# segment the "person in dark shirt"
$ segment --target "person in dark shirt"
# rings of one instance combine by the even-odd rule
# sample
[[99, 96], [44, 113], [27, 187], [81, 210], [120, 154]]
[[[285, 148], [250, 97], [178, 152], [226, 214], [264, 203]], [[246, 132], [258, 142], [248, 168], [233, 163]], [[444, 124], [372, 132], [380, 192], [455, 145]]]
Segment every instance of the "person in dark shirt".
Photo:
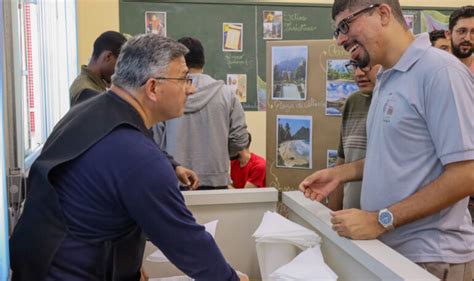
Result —
[[[171, 39], [153, 34], [137, 35], [125, 44], [118, 60], [110, 91], [74, 107], [57, 125], [46, 143], [42, 153], [33, 165], [29, 180], [30, 192], [26, 202], [25, 211], [10, 241], [13, 255], [12, 262], [13, 280], [26, 280], [37, 272], [42, 273], [35, 280], [62, 280], [75, 281], [98, 280], [139, 280], [145, 235], [183, 272], [196, 280], [248, 280], [247, 276], [235, 272], [225, 260], [212, 237], [195, 219], [186, 206], [178, 185], [178, 180], [169, 158], [155, 144], [149, 130], [155, 123], [177, 117], [183, 114], [186, 97], [194, 91], [184, 57], [188, 50], [181, 44]], [[50, 188], [46, 191], [34, 183], [46, 182]], [[37, 253], [27, 256], [27, 249], [42, 249]], [[52, 198], [38, 204], [39, 199], [46, 197], [42, 192]], [[46, 246], [39, 245], [42, 236]], [[33, 235], [32, 242], [24, 238]], [[56, 229], [63, 223], [62, 232]], [[96, 120], [94, 124], [88, 124], [91, 120]], [[57, 200], [59, 208], [53, 205]], [[48, 237], [46, 233], [55, 233]]]
[[73, 105], [84, 99], [81, 92], [85, 89], [90, 89], [101, 93], [106, 91], [106, 87], [110, 84], [112, 75], [114, 71], [116, 61], [120, 52], [120, 49], [127, 39], [123, 34], [113, 31], [106, 31], [99, 36], [94, 42], [93, 51], [91, 58], [88, 65], [82, 65], [80, 75], [74, 80], [69, 89], [70, 99], [70, 104]]

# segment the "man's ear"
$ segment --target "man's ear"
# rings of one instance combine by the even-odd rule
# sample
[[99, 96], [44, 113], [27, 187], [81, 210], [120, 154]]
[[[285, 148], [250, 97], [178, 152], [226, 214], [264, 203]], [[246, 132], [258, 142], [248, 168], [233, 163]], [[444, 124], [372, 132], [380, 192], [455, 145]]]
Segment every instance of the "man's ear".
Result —
[[151, 100], [155, 102], [158, 101], [159, 95], [160, 95], [161, 87], [160, 82], [154, 79], [148, 79], [144, 86], [144, 89], [146, 97]]
[[449, 30], [445, 30], [445, 35], [446, 39], [451, 40], [451, 31]]
[[394, 16], [393, 14], [390, 6], [386, 4], [381, 4], [377, 9], [377, 11], [380, 16], [381, 22], [383, 26], [385, 26], [390, 22], [390, 18], [393, 18]]
[[111, 51], [107, 50], [103, 51], [99, 57], [101, 61], [105, 62], [109, 62], [115, 58], [115, 56]]

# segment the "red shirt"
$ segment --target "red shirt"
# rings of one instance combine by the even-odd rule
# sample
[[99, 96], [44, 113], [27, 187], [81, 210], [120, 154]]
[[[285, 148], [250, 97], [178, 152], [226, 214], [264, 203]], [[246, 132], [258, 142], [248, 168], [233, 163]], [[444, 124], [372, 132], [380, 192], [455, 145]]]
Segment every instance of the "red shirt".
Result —
[[247, 181], [253, 184], [258, 187], [265, 187], [266, 169], [266, 160], [258, 155], [251, 153], [250, 159], [246, 165], [240, 168], [240, 164], [239, 160], [235, 160], [231, 161], [231, 178], [233, 182], [233, 186], [236, 188], [244, 188]]

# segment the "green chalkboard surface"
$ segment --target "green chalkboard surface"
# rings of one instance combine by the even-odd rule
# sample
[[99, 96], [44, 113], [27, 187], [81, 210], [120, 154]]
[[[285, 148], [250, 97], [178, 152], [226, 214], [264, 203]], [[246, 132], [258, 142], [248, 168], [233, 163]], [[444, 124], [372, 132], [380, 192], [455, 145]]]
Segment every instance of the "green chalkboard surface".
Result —
[[[264, 11], [281, 11], [283, 16], [281, 40], [305, 40], [332, 39], [333, 24], [331, 18], [331, 9], [330, 5], [314, 4], [300, 4], [293, 2], [271, 4], [267, 1], [184, 1], [120, 0], [119, 8], [120, 18], [120, 32], [134, 35], [146, 32], [145, 12], [166, 12], [166, 35], [176, 39], [185, 36], [191, 36], [197, 38], [202, 42], [205, 49], [206, 59], [205, 72], [217, 79], [227, 81], [227, 74], [247, 74], [247, 93], [246, 102], [241, 103], [246, 111], [266, 110], [267, 101], [266, 84], [266, 45], [269, 40], [263, 38]], [[223, 52], [223, 23], [239, 23], [243, 25], [242, 52]], [[413, 15], [413, 29], [415, 33], [419, 33], [421, 29], [421, 21], [420, 11], [415, 8], [403, 11]], [[442, 10], [441, 14], [449, 14], [450, 10]]]

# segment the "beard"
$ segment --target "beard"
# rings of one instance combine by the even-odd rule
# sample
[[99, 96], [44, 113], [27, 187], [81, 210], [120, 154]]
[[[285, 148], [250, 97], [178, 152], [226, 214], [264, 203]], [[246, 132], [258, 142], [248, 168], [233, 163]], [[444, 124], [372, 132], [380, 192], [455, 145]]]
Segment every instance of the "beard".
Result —
[[367, 51], [364, 48], [364, 54], [356, 60], [358, 65], [360, 68], [364, 68], [368, 66], [370, 62], [370, 57]]
[[[473, 48], [473, 44], [468, 41], [464, 41], [459, 44], [456, 47], [452, 41], [451, 42], [452, 52], [457, 58], [462, 59], [470, 57], [472, 54], [474, 49]], [[471, 47], [470, 49], [466, 51], [462, 51], [460, 47], [462, 45], [468, 45]]]

